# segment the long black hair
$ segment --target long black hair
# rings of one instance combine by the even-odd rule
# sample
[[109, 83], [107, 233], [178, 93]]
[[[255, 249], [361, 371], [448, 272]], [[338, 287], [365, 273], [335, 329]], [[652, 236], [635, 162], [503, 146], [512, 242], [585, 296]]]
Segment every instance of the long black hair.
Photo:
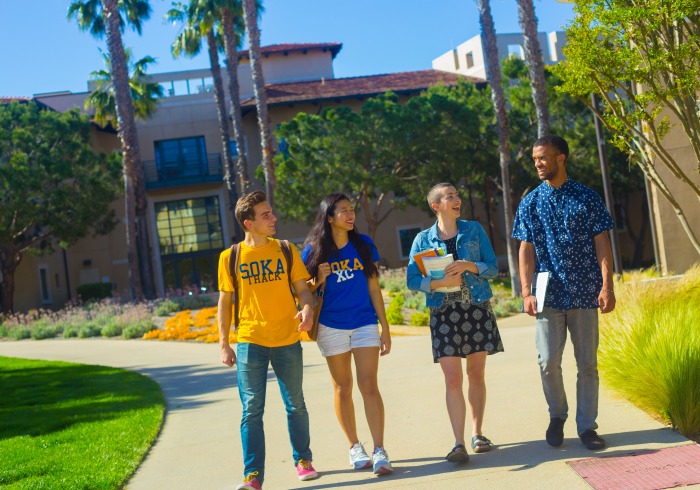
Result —
[[[341, 193], [334, 193], [325, 197], [322, 201], [310, 232], [303, 246], [311, 244], [311, 251], [306, 260], [306, 266], [312, 278], [318, 276], [318, 268], [320, 264], [327, 262], [339, 251], [333, 239], [329, 218], [334, 215], [336, 206], [340, 201], [345, 200], [352, 202], [349, 197]], [[352, 230], [348, 231], [349, 240], [358, 252], [362, 263], [365, 276], [369, 278], [378, 275], [378, 269], [373, 261], [371, 245], [363, 239], [354, 225]]]

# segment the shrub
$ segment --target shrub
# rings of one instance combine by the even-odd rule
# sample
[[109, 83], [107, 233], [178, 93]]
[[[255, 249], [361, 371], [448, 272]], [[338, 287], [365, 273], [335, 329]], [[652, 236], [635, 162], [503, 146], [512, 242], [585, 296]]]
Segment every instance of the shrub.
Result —
[[73, 338], [78, 337], [79, 327], [77, 326], [68, 326], [70, 327], [66, 327], [63, 331], [63, 337], [66, 338]]
[[81, 326], [78, 330], [78, 338], [86, 338], [100, 336], [101, 334], [101, 327], [93, 323], [89, 323]]
[[111, 283], [86, 283], [88, 284], [83, 284], [77, 287], [77, 294], [83, 302], [98, 301], [111, 297], [113, 287]]
[[8, 337], [9, 335], [9, 331], [7, 327], [5, 325], [1, 324], [0, 325], [0, 337]]
[[180, 303], [169, 298], [168, 298], [159, 302], [154, 311], [154, 315], [159, 316], [165, 316], [182, 309]]
[[147, 333], [156, 328], [156, 327], [153, 323], [147, 324], [143, 323], [141, 324], [135, 324], [127, 326], [123, 329], [122, 334], [123, 338], [128, 339], [141, 338]]
[[31, 337], [31, 333], [30, 329], [25, 326], [19, 326], [9, 330], [9, 337], [18, 340], [29, 338]]
[[104, 337], [113, 337], [118, 336], [122, 334], [123, 329], [122, 325], [116, 322], [110, 322], [103, 326], [101, 330], [101, 335]]
[[617, 305], [614, 311], [601, 317], [600, 367], [602, 377], [610, 386], [639, 407], [661, 418], [687, 436], [692, 437], [700, 433], [700, 353], [700, 286], [700, 265], [696, 265], [680, 279], [671, 280], [638, 281], [622, 284], [616, 288]]
[[56, 327], [47, 325], [40, 325], [34, 326], [31, 330], [31, 338], [35, 340], [40, 340], [50, 338], [54, 338], [60, 333]]
[[418, 312], [411, 314], [410, 321], [410, 325], [415, 326], [428, 326], [430, 322], [430, 314], [428, 309]]
[[402, 312], [402, 306], [405, 302], [404, 298], [402, 294], [398, 294], [393, 297], [386, 310], [387, 320], [389, 324], [400, 325], [404, 325], [404, 320]]

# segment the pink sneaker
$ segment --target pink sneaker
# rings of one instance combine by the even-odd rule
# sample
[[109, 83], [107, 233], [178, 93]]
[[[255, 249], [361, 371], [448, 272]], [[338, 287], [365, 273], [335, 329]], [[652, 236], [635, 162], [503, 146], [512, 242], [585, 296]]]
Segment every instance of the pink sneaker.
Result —
[[235, 490], [262, 490], [262, 484], [257, 478], [258, 473], [259, 472], [255, 471], [245, 477], [242, 483], [237, 486]]
[[311, 480], [317, 478], [318, 474], [314, 468], [311, 461], [300, 459], [297, 464], [296, 468], [299, 480], [304, 481]]

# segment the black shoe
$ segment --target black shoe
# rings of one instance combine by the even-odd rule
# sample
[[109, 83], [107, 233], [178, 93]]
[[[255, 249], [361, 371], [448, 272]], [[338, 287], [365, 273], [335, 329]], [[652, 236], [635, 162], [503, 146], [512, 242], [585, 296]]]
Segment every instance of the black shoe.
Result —
[[566, 420], [559, 418], [551, 418], [549, 426], [546, 432], [546, 440], [549, 445], [554, 447], [558, 447], [562, 445], [563, 441], [564, 433], [563, 428]]
[[582, 442], [586, 448], [593, 451], [598, 450], [605, 448], [606, 444], [605, 440], [600, 436], [599, 436], [595, 430], [586, 430], [579, 436]]

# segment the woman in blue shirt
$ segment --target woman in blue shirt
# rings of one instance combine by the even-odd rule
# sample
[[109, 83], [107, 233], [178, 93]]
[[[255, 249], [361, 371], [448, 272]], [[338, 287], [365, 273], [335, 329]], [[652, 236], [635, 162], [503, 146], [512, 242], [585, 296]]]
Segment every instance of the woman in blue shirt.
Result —
[[[350, 446], [350, 464], [356, 469], [373, 468], [375, 475], [388, 474], [393, 470], [384, 446], [384, 406], [378, 387], [377, 376], [379, 356], [390, 353], [391, 339], [378, 277], [379, 254], [371, 238], [358, 232], [355, 226], [355, 212], [349, 198], [343, 194], [332, 194], [324, 198], [302, 253], [302, 258], [312, 278], [310, 286], [313, 292], [323, 286], [323, 302], [319, 317], [317, 343], [328, 364], [333, 383], [336, 415]], [[354, 357], [359, 387], [364, 402], [365, 412], [374, 445], [372, 456], [367, 455], [357, 436], [352, 390], [353, 386], [352, 363]], [[377, 324], [381, 324], [381, 335]]]
[[[430, 310], [430, 327], [434, 362], [439, 363], [443, 371], [446, 387], [446, 404], [456, 444], [446, 457], [449, 462], [463, 463], [469, 459], [465, 445], [466, 406], [463, 390], [463, 369], [461, 359], [465, 357], [468, 383], [468, 396], [472, 425], [472, 448], [477, 453], [489, 451], [493, 444], [481, 434], [486, 398], [484, 374], [487, 355], [503, 351], [503, 347], [490, 301], [492, 293], [488, 280], [498, 274], [496, 256], [483, 228], [478, 222], [460, 220], [461, 201], [455, 187], [447, 182], [435, 185], [427, 194], [428, 204], [437, 216], [437, 221], [432, 227], [419, 233], [413, 241], [407, 272], [408, 289], [423, 291], [426, 295], [426, 304]], [[453, 256], [454, 261], [446, 267], [444, 277], [439, 279], [423, 276], [414, 258], [417, 253], [429, 249], [440, 249]], [[456, 292], [440, 292], [437, 288], [460, 287]]]

